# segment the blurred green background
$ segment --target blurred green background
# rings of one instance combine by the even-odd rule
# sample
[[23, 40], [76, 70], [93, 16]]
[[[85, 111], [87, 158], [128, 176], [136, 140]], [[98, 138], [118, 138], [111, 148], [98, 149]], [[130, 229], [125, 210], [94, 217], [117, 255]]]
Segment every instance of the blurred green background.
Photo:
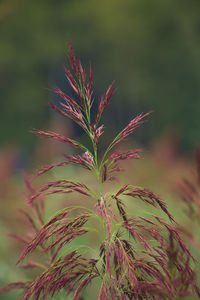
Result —
[[117, 129], [123, 127], [132, 116], [139, 112], [153, 109], [154, 113], [149, 123], [137, 136], [140, 142], [150, 142], [163, 135], [166, 129], [173, 130], [179, 135], [183, 150], [190, 151], [200, 139], [200, 124], [199, 120], [200, 102], [200, 0], [194, 0], [103, 0], [99, 1], [87, 0], [76, 1], [68, 0], [43, 0], [0, 0], [0, 79], [1, 83], [0, 146], [8, 144], [14, 145], [26, 152], [35, 147], [35, 137], [28, 132], [33, 128], [42, 128], [52, 117], [47, 104], [53, 96], [47, 89], [55, 85], [64, 86], [63, 65], [66, 61], [67, 40], [71, 41], [76, 53], [86, 63], [91, 62], [94, 68], [94, 87], [97, 99], [105, 90], [108, 85], [114, 80], [119, 88], [114, 100], [113, 105], [105, 117], [106, 124]]

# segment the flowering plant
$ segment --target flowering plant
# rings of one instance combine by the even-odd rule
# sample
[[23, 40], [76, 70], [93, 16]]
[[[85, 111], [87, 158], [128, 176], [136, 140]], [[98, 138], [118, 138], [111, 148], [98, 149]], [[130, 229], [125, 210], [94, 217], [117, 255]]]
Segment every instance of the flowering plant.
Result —
[[[139, 127], [150, 113], [140, 114], [130, 121], [126, 127], [117, 134], [101, 156], [99, 152], [99, 141], [103, 133], [104, 126], [100, 125], [101, 117], [110, 103], [115, 90], [114, 83], [110, 85], [105, 93], [98, 102], [96, 112], [94, 108], [93, 88], [92, 84], [93, 74], [91, 65], [88, 74], [79, 59], [75, 57], [72, 47], [69, 43], [69, 57], [70, 68], [65, 68], [65, 75], [76, 95], [76, 99], [69, 96], [56, 87], [53, 91], [63, 99], [59, 107], [53, 104], [50, 105], [55, 111], [79, 125], [90, 139], [92, 149], [73, 139], [51, 131], [33, 130], [40, 136], [57, 140], [77, 149], [77, 154], [64, 154], [64, 161], [43, 166], [36, 174], [31, 177], [24, 175], [28, 189], [28, 198], [26, 203], [30, 210], [20, 210], [27, 222], [31, 226], [33, 234], [29, 240], [19, 236], [13, 235], [19, 240], [26, 244], [17, 264], [21, 264], [32, 252], [39, 251], [47, 257], [42, 262], [29, 261], [20, 266], [26, 268], [38, 268], [38, 273], [33, 280], [11, 283], [0, 289], [1, 293], [12, 289], [19, 288], [23, 290], [23, 300], [32, 299], [51, 299], [63, 293], [65, 299], [68, 294], [73, 299], [83, 299], [85, 290], [89, 289], [94, 280], [97, 287], [96, 298], [101, 299], [182, 299], [191, 294], [196, 294], [200, 296], [200, 292], [196, 282], [195, 273], [190, 265], [194, 258], [184, 243], [172, 217], [164, 201], [155, 193], [146, 188], [126, 184], [109, 193], [104, 193], [104, 182], [116, 180], [116, 175], [121, 169], [119, 165], [120, 161], [141, 158], [141, 149], [135, 149], [123, 151], [114, 149]], [[97, 180], [98, 184], [96, 190], [85, 183], [65, 179], [49, 182], [35, 190], [33, 181], [40, 176], [55, 167], [64, 166], [69, 164], [76, 164], [91, 172]], [[89, 209], [85, 206], [68, 206], [57, 212], [48, 221], [44, 221], [44, 204], [48, 195], [57, 193], [66, 194], [76, 193], [81, 196], [88, 197], [93, 204], [93, 209]], [[103, 234], [99, 234], [101, 239], [97, 253], [93, 254], [88, 250], [84, 252], [81, 247], [72, 249], [70, 246], [74, 240], [93, 232], [92, 220], [96, 220]], [[158, 214], [153, 214], [148, 218], [141, 216], [132, 216], [128, 210], [126, 204], [129, 198], [144, 202], [148, 206], [153, 206], [158, 210]], [[165, 214], [168, 221], [159, 216], [161, 210]]]

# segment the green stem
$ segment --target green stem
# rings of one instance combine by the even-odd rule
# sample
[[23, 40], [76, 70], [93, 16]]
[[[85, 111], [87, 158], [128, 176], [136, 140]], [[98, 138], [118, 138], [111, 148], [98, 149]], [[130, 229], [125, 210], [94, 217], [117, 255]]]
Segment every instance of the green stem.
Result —
[[106, 150], [102, 158], [102, 160], [100, 166], [100, 170], [102, 168], [106, 161], [105, 159], [107, 155], [111, 150], [113, 147], [115, 142], [116, 142], [118, 135], [110, 144]]
[[98, 161], [98, 156], [97, 147], [92, 138], [93, 147], [94, 155], [95, 163], [96, 171], [96, 175], [98, 183], [99, 191], [100, 198], [102, 198], [102, 189], [101, 174], [101, 169], [99, 168]]

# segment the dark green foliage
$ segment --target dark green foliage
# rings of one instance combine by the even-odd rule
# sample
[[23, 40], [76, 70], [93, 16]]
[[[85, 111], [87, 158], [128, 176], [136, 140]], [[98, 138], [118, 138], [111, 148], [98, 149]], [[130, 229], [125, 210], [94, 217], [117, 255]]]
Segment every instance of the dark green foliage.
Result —
[[[141, 134], [140, 140], [143, 141], [160, 135], [165, 127], [175, 127], [180, 135], [186, 148], [190, 148], [199, 137], [199, 130], [200, 90], [199, 86], [200, 62], [199, 54], [200, 50], [199, 31], [200, 25], [199, 21], [200, 7], [199, 1], [159, 0], [150, 1], [146, 0], [106, 1], [97, 2], [92, 0], [74, 1], [47, 1], [3, 0], [0, 5], [1, 15], [0, 39], [1, 45], [0, 53], [1, 77], [1, 111], [0, 126], [4, 129], [1, 135], [1, 143], [10, 142], [27, 147], [33, 143], [33, 137], [27, 133], [27, 129], [42, 126], [49, 117], [45, 104], [48, 96], [45, 88], [55, 82], [59, 84], [59, 71], [65, 59], [64, 47], [66, 38], [72, 40], [77, 52], [95, 62], [96, 93], [100, 95], [101, 87], [111, 81], [113, 77], [117, 78], [120, 89], [116, 97], [117, 103], [113, 108], [114, 114], [113, 128], [118, 128], [118, 123], [122, 124], [132, 109], [137, 112], [154, 108], [156, 112], [152, 124], [146, 132]], [[108, 124], [109, 118], [107, 113], [105, 120]]]

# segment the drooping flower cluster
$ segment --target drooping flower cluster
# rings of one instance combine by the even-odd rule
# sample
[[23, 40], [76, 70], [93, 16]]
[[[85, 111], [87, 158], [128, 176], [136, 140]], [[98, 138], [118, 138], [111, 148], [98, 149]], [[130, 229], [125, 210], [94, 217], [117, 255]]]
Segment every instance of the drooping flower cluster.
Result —
[[[103, 185], [105, 181], [116, 179], [115, 173], [122, 170], [119, 163], [125, 160], [141, 158], [141, 150], [137, 149], [122, 151], [118, 149], [110, 153], [113, 148], [123, 141], [139, 127], [150, 113], [142, 114], [134, 118], [128, 124], [111, 142], [100, 159], [98, 153], [99, 140], [103, 133], [103, 125], [99, 125], [102, 115], [110, 103], [115, 90], [114, 84], [111, 84], [105, 94], [101, 97], [97, 106], [96, 118], [91, 118], [94, 101], [93, 97], [92, 82], [93, 73], [90, 65], [88, 76], [81, 63], [75, 56], [71, 44], [69, 44], [69, 60], [71, 68], [65, 67], [65, 74], [78, 99], [71, 98], [58, 88], [52, 90], [63, 99], [58, 108], [55, 104], [50, 105], [55, 111], [77, 123], [91, 139], [92, 151], [79, 142], [55, 132], [34, 130], [35, 134], [63, 142], [83, 153], [71, 154], [64, 154], [64, 159], [60, 162], [43, 166], [30, 178], [25, 175], [28, 192], [26, 203], [29, 210], [20, 210], [25, 222], [31, 227], [32, 235], [27, 239], [15, 234], [11, 235], [26, 245], [17, 263], [23, 268], [38, 268], [38, 274], [35, 279], [22, 282], [11, 283], [0, 289], [1, 293], [12, 289], [19, 288], [23, 290], [23, 300], [34, 299], [52, 299], [58, 293], [63, 292], [63, 299], [71, 293], [73, 299], [83, 299], [85, 289], [92, 286], [93, 279], [97, 280], [96, 298], [101, 300], [114, 299], [120, 300], [137, 299], [182, 299], [186, 296], [196, 294], [200, 297], [200, 292], [196, 282], [196, 277], [191, 265], [194, 258], [182, 240], [180, 233], [174, 225], [174, 220], [165, 203], [159, 196], [148, 189], [127, 184], [109, 194], [103, 194]], [[48, 182], [36, 189], [33, 182], [43, 174], [56, 167], [66, 166], [72, 164], [81, 166], [96, 176], [98, 186], [97, 191], [83, 183], [66, 179]], [[65, 208], [57, 213], [46, 222], [44, 216], [46, 197], [57, 193], [66, 194], [76, 193], [80, 196], [88, 197], [93, 204], [93, 211], [85, 207], [74, 206]], [[100, 243], [99, 254], [94, 256], [90, 252], [82, 253], [79, 248], [71, 249], [72, 242], [80, 237], [90, 234], [94, 230], [90, 226], [91, 219], [97, 219], [105, 235], [99, 234]], [[158, 214], [152, 214], [147, 218], [143, 216], [132, 216], [127, 208], [128, 202], [139, 199], [148, 206], [157, 209]], [[44, 263], [29, 261], [21, 266], [22, 262], [36, 250], [41, 252], [44, 257]], [[169, 221], [159, 216], [160, 209]]]

